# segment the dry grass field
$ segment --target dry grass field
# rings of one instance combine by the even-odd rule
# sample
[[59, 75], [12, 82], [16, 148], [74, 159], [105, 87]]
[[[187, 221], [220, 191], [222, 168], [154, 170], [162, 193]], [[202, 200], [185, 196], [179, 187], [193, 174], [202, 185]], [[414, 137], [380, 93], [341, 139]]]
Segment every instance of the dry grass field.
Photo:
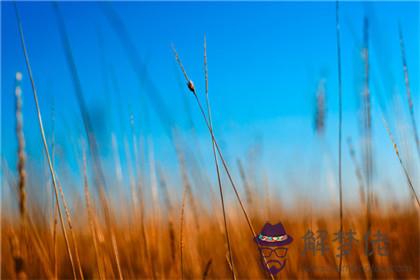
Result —
[[[98, 139], [92, 128], [92, 120], [84, 99], [81, 85], [63, 21], [59, 22], [65, 53], [77, 94], [85, 135], [80, 135], [82, 155], [78, 160], [77, 169], [83, 181], [76, 186], [70, 186], [58, 170], [56, 161], [63, 160], [56, 153], [52, 135], [46, 135], [43, 125], [48, 116], [38, 104], [38, 98], [44, 98], [42, 92], [37, 92], [36, 77], [33, 73], [18, 8], [16, 10], [22, 49], [28, 71], [16, 73], [15, 101], [16, 119], [10, 121], [15, 123], [17, 148], [16, 155], [17, 167], [9, 165], [6, 159], [2, 158], [1, 255], [1, 279], [267, 279], [420, 279], [420, 241], [418, 187], [414, 180], [419, 146], [413, 104], [411, 100], [403, 37], [400, 30], [402, 66], [408, 98], [409, 124], [397, 124], [407, 126], [417, 142], [403, 153], [412, 155], [410, 166], [401, 153], [388, 124], [390, 120], [382, 115], [387, 134], [381, 141], [387, 142], [405, 184], [398, 188], [408, 189], [411, 196], [403, 200], [383, 199], [377, 194], [382, 186], [373, 182], [373, 166], [382, 156], [372, 153], [375, 144], [372, 140], [371, 99], [369, 88], [369, 52], [367, 42], [362, 49], [365, 81], [361, 100], [362, 114], [360, 125], [364, 138], [358, 150], [342, 136], [341, 103], [341, 60], [339, 17], [337, 17], [337, 39], [340, 106], [339, 124], [334, 139], [334, 149], [338, 148], [336, 163], [330, 172], [337, 180], [337, 198], [326, 203], [314, 203], [317, 190], [312, 189], [311, 194], [300, 194], [292, 179], [287, 187], [291, 195], [274, 194], [268, 185], [276, 179], [258, 177], [256, 173], [266, 174], [251, 160], [232, 162], [232, 156], [225, 160], [223, 149], [219, 147], [217, 131], [213, 133], [212, 109], [209, 101], [207, 63], [206, 40], [204, 49], [204, 70], [205, 89], [199, 93], [190, 76], [174, 46], [174, 59], [186, 83], [185, 90], [201, 114], [199, 121], [205, 126], [211, 148], [200, 152], [212, 158], [213, 165], [197, 164], [200, 150], [172, 126], [169, 133], [177, 158], [174, 170], [169, 171], [156, 160], [133, 133], [135, 147], [113, 138], [115, 146], [124, 147], [132, 160], [122, 169], [117, 161], [114, 166], [105, 165], [99, 151]], [[267, 222], [276, 223], [281, 222], [293, 241], [288, 247], [285, 268], [275, 277], [264, 270], [255, 237]], [[22, 99], [31, 98], [35, 99], [38, 127], [43, 143], [38, 147], [46, 157], [38, 162], [42, 167], [31, 168], [35, 161], [27, 161], [25, 142], [34, 135], [25, 135], [23, 127]], [[349, 173], [354, 176], [356, 185], [344, 184], [346, 189], [353, 189], [360, 201], [349, 203], [342, 194], [342, 156], [345, 152], [354, 161], [345, 166], [355, 167]], [[321, 81], [316, 98], [315, 134], [322, 134], [325, 128], [325, 92]], [[31, 81], [33, 91], [22, 96], [22, 76]], [[349, 245], [349, 235], [344, 235], [341, 246], [337, 235], [341, 228], [343, 234], [353, 232], [355, 240]], [[121, 30], [122, 42], [130, 46], [129, 35]], [[119, 175], [124, 179], [119, 186], [112, 178]], [[34, 171], [43, 169], [48, 176], [40, 176]], [[326, 238], [321, 242], [319, 232], [326, 232]], [[172, 172], [178, 174], [180, 180], [173, 180]], [[233, 159], [246, 158], [241, 155], [233, 155]], [[307, 239], [308, 233], [314, 233], [313, 239]], [[136, 65], [136, 54], [131, 54], [132, 59]], [[113, 22], [122, 29], [115, 17]], [[358, 164], [359, 154], [362, 164]]]
[[[109, 228], [97, 214], [99, 209], [92, 209], [92, 221], [88, 221], [88, 211], [81, 197], [77, 202], [72, 213], [74, 238], [70, 243], [73, 259], [80, 259], [80, 266], [84, 278], [119, 278], [117, 256], [123, 278], [180, 278], [180, 203], [173, 202], [174, 209], [169, 213], [164, 204], [159, 206], [160, 214], [154, 218], [150, 211], [143, 219], [139, 212], [118, 209], [118, 214], [114, 214]], [[409, 207], [399, 205], [391, 209], [375, 208], [372, 220], [372, 229], [381, 231], [388, 237], [390, 243], [388, 256], [375, 256], [373, 264], [377, 269], [371, 274], [369, 263], [364, 251], [363, 235], [366, 231], [366, 221], [364, 213], [358, 209], [345, 208], [344, 230], [353, 229], [359, 242], [343, 260], [343, 277], [353, 279], [369, 278], [400, 279], [417, 279], [419, 274], [419, 239], [418, 214]], [[325, 209], [313, 215], [292, 209], [282, 209], [277, 202], [261, 212], [262, 199], [253, 192], [255, 207], [248, 208], [255, 226], [258, 230], [267, 221], [281, 221], [294, 241], [289, 247], [286, 267], [278, 276], [290, 279], [329, 279], [338, 277], [337, 269], [338, 259], [335, 255], [339, 253], [338, 244], [333, 243], [334, 233], [338, 231], [339, 224], [335, 209]], [[54, 226], [53, 219], [34, 211], [30, 216], [25, 230], [17, 219], [11, 220], [10, 216], [2, 218], [2, 278], [16, 278], [20, 273], [32, 278], [72, 278], [73, 275], [64, 240], [58, 225]], [[221, 211], [204, 209], [196, 199], [196, 209], [199, 213], [199, 224], [195, 225], [192, 210], [188, 206], [184, 229], [184, 277], [189, 279], [208, 278], [227, 278], [231, 276], [224, 243]], [[257, 248], [244, 219], [238, 209], [232, 208], [228, 215], [232, 250], [236, 276], [240, 278], [256, 279], [269, 277], [262, 270]], [[318, 229], [327, 230], [329, 234], [328, 243], [331, 248], [322, 255], [318, 251], [314, 257], [311, 252], [304, 253], [304, 243], [302, 239], [309, 228], [315, 233]], [[77, 279], [82, 277], [78, 273], [78, 261], [75, 261]], [[117, 204], [130, 205], [130, 201], [119, 202]], [[22, 269], [17, 271], [20, 262], [22, 262]], [[116, 238], [114, 246], [111, 234]]]

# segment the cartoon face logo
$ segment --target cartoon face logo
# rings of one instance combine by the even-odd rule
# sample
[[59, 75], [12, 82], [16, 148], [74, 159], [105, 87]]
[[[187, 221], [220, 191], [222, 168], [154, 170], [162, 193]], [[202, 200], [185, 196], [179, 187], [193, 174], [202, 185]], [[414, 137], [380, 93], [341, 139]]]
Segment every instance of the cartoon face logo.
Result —
[[[260, 234], [254, 238], [258, 245], [261, 258], [261, 261], [264, 268], [269, 271], [272, 275], [276, 275], [284, 268], [286, 263], [287, 247], [293, 240], [292, 236], [288, 235], [285, 230], [282, 224], [280, 223], [273, 225], [267, 222], [262, 229]], [[265, 265], [264, 258], [266, 259], [267, 265]]]

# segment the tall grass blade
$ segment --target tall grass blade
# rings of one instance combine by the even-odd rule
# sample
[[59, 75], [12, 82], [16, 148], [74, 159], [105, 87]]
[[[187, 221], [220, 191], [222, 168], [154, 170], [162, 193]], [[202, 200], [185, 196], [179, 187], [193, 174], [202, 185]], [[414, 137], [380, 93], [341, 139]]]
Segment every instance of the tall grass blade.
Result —
[[16, 2], [15, 1], [14, 5], [18, 26], [20, 37], [21, 44], [23, 51], [27, 68], [28, 73], [30, 78], [33, 95], [37, 112], [38, 122], [39, 126], [45, 153], [52, 178], [57, 206], [60, 219], [61, 226], [65, 240], [66, 244], [67, 251], [70, 261], [74, 278], [76, 278], [76, 272], [74, 263], [67, 234], [61, 209], [59, 205], [59, 200], [57, 182], [55, 172], [52, 163], [45, 134], [43, 124], [42, 117], [38, 100], [38, 97], [33, 76], [28, 54], [25, 42], [22, 24], [20, 16]]

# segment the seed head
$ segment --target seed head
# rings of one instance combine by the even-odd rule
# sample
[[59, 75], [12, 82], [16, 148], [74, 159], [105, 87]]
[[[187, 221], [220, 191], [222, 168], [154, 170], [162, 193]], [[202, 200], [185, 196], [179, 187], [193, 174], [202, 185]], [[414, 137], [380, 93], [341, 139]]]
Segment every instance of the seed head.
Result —
[[193, 82], [190, 80], [189, 80], [187, 85], [190, 91], [195, 94], [195, 88]]

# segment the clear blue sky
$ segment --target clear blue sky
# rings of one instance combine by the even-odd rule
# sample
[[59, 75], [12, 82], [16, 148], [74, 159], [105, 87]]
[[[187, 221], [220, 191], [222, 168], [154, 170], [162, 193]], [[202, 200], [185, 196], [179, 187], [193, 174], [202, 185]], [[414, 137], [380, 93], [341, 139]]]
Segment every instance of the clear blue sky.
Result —
[[[104, 3], [60, 3], [86, 100], [101, 140], [101, 152], [104, 158], [113, 157], [109, 133], [114, 132], [119, 140], [121, 153], [124, 159], [123, 137], [130, 141], [129, 113], [133, 111], [137, 124], [136, 129], [153, 140], [157, 159], [170, 167], [174, 160], [173, 149], [145, 92], [150, 92], [150, 84], [156, 86], [168, 109], [167, 113], [188, 139], [192, 138], [185, 103], [190, 109], [203, 155], [210, 156], [208, 136], [194, 101], [185, 88], [183, 78], [175, 62], [171, 49], [171, 42], [175, 45], [190, 77], [195, 83], [201, 95], [204, 89], [203, 72], [203, 34], [207, 35], [208, 49], [210, 94], [216, 131], [229, 159], [234, 163], [237, 157], [245, 159], [249, 148], [261, 141], [263, 148], [262, 165], [268, 174], [283, 184], [298, 180], [301, 185], [311, 184], [324, 150], [330, 152], [331, 168], [336, 168], [337, 66], [335, 35], [335, 2], [204, 3], [112, 3], [112, 7], [122, 20], [147, 71], [148, 81], [138, 79], [124, 47], [103, 11]], [[363, 17], [368, 15], [371, 53], [374, 133], [379, 182], [389, 180], [397, 185], [405, 184], [399, 171], [383, 177], [388, 170], [398, 170], [398, 166], [380, 120], [378, 95], [384, 100], [394, 130], [398, 117], [408, 126], [407, 112], [398, 36], [398, 22], [403, 27], [415, 109], [420, 112], [419, 85], [419, 3], [344, 2], [342, 6], [342, 43], [344, 110], [344, 137], [352, 136], [359, 150], [359, 100], [363, 71], [360, 53]], [[58, 159], [69, 162], [73, 173], [79, 173], [80, 139], [83, 129], [57, 25], [57, 18], [51, 3], [28, 3], [18, 3], [47, 130], [51, 134], [51, 108], [54, 103], [57, 131]], [[23, 71], [24, 113], [29, 163], [40, 163], [42, 155], [33, 99], [21, 49], [13, 6], [12, 2], [2, 2], [1, 21], [1, 91], [2, 157], [7, 160], [11, 170], [16, 164], [15, 114], [13, 90], [15, 71]], [[314, 97], [320, 78], [326, 78], [327, 98], [327, 131], [323, 145], [313, 131]], [[346, 184], [354, 185], [353, 167], [347, 155], [347, 147], [344, 141]], [[405, 128], [407, 146], [414, 152], [411, 129]], [[418, 168], [418, 161], [412, 168]]]

